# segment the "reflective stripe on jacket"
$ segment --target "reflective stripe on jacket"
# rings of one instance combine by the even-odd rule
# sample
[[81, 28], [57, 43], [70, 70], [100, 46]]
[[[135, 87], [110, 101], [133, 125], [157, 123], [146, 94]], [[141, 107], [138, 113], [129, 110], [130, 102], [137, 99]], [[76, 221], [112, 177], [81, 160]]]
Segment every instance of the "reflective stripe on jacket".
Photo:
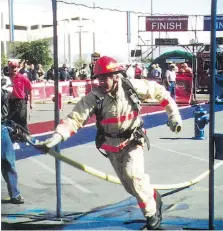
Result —
[[[122, 133], [127, 130], [132, 130], [140, 126], [140, 118], [137, 111], [136, 112], [134, 108], [132, 102], [124, 91], [121, 85], [121, 79], [118, 84], [118, 90], [115, 96], [113, 96], [109, 93], [105, 94], [101, 92], [99, 87], [93, 89], [89, 94], [85, 96], [74, 106], [73, 110], [62, 122], [56, 129], [56, 133], [57, 132], [62, 135], [63, 139], [65, 140], [85, 125], [90, 117], [94, 114], [94, 110], [97, 105], [96, 101], [98, 96], [98, 98], [104, 97], [102, 108], [102, 118], [101, 124], [103, 128], [105, 133], [113, 134], [117, 134]], [[165, 90], [163, 86], [153, 81], [133, 79], [131, 82], [139, 96], [139, 98], [143, 100], [148, 99], [156, 99], [163, 105], [167, 112], [168, 117], [174, 115], [179, 114], [177, 106], [174, 100], [170, 97], [169, 92]], [[124, 138], [120, 138], [106, 137], [104, 142], [101, 147], [103, 150], [113, 152], [118, 152], [124, 148], [133, 139], [133, 135], [128, 139]]]

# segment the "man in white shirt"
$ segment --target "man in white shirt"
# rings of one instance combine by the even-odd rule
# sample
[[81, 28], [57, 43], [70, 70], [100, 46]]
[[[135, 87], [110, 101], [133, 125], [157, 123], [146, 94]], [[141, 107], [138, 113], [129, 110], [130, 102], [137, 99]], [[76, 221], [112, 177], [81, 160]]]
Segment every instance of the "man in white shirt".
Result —
[[168, 85], [168, 89], [172, 98], [175, 100], [176, 96], [176, 77], [175, 66], [174, 64], [170, 64], [170, 66], [169, 70], [166, 71], [166, 80]]

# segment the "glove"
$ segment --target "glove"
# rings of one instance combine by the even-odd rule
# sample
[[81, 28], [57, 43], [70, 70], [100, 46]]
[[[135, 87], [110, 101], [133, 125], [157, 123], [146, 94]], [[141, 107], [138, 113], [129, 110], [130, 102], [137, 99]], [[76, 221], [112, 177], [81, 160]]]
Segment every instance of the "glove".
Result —
[[44, 141], [41, 141], [35, 144], [35, 146], [36, 148], [41, 150], [45, 153], [47, 153], [49, 150], [50, 149], [58, 144], [63, 140], [62, 136], [58, 133], [54, 133], [52, 137]]
[[180, 115], [175, 115], [170, 117], [167, 125], [169, 126], [172, 132], [179, 133], [181, 131], [182, 127], [182, 120]]

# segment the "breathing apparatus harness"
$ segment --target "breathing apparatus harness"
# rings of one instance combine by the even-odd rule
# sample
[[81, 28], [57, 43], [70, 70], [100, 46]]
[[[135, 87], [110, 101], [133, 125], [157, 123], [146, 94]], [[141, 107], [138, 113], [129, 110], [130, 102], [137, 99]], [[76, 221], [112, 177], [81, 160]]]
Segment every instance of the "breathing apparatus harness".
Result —
[[[150, 143], [148, 138], [143, 129], [143, 120], [140, 118], [141, 119], [140, 126], [130, 130], [130, 129], [125, 131], [122, 133], [115, 134], [113, 133], [106, 133], [103, 128], [101, 124], [102, 118], [103, 120], [102, 113], [104, 97], [100, 97], [96, 96], [96, 102], [97, 104], [95, 109], [96, 121], [97, 132], [95, 141], [97, 149], [98, 149], [100, 153], [104, 155], [107, 159], [107, 154], [103, 153], [100, 149], [101, 145], [106, 141], [105, 137], [118, 138], [124, 138], [129, 139], [133, 133], [134, 137], [133, 141], [140, 143], [140, 138], [144, 138], [147, 145], [148, 151], [150, 148]], [[124, 77], [121, 78], [123, 88], [125, 93], [126, 93], [130, 100], [135, 111], [136, 110], [139, 114], [140, 112], [140, 100], [137, 93], [134, 88], [130, 81]]]

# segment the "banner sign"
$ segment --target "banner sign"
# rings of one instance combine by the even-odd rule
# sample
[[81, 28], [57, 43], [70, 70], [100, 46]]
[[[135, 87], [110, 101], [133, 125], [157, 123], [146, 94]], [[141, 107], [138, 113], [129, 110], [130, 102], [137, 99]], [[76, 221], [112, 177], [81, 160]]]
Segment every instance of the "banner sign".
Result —
[[[204, 24], [203, 31], [211, 31], [211, 16], [204, 16]], [[223, 31], [223, 16], [217, 16], [216, 19], [216, 31]]]
[[174, 46], [178, 45], [178, 39], [176, 38], [156, 38], [155, 41], [155, 45], [162, 46], [162, 45], [165, 46]]
[[170, 63], [168, 64], [175, 63], [183, 63], [187, 61], [183, 58], [173, 57], [170, 58], [166, 59], [166, 63]]
[[146, 17], [146, 31], [186, 31], [188, 30], [188, 16], [150, 16]]

